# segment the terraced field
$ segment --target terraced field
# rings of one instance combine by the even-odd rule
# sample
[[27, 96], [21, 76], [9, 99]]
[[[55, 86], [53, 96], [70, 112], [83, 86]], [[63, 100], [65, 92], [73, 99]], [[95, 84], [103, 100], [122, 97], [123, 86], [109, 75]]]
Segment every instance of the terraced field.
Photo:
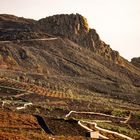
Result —
[[[69, 98], [70, 100], [71, 96], [70, 95], [63, 92], [52, 91], [52, 90], [45, 88], [32, 84], [25, 83], [23, 82], [19, 82], [15, 80], [4, 78], [0, 78], [0, 85], [4, 87], [8, 87], [13, 88], [17, 90], [26, 92], [31, 93], [36, 93], [40, 95], [46, 96], [59, 98], [63, 99], [64, 98]], [[24, 94], [21, 94], [22, 97]]]
[[[43, 139], [44, 137], [44, 140], [46, 136], [42, 132], [41, 128], [38, 124], [36, 120], [32, 115], [24, 114], [19, 114], [11, 112], [9, 112], [1, 110], [0, 113], [0, 138], [3, 140], [9, 139], [13, 140], [14, 139], [19, 140], [17, 139], [21, 140], [21, 139], [25, 140], [33, 138], [33, 139], [35, 138], [36, 139], [40, 137], [41, 134]], [[9, 119], [10, 117], [10, 121]]]
[[[27, 114], [16, 113], [14, 112], [9, 112], [2, 110], [0, 110], [0, 139], [5, 140], [9, 139], [12, 140], [90, 140], [90, 138], [86, 138], [84, 134], [86, 133], [86, 130], [82, 129], [76, 122], [72, 123], [71, 123], [68, 121], [60, 120], [62, 119], [45, 118], [46, 123], [51, 129], [51, 130], [55, 132], [54, 135], [50, 134], [47, 130], [46, 133], [39, 124], [38, 121], [35, 116]], [[60, 131], [60, 127], [61, 129], [66, 131]], [[83, 132], [84, 132], [82, 135], [80, 134]], [[9, 119], [10, 117], [10, 121]], [[66, 126], [66, 130], [65, 128]]]
[[[84, 130], [78, 123], [80, 119], [82, 125], [86, 126], [93, 131], [98, 131], [94, 124], [86, 122], [84, 122], [85, 120], [92, 121], [96, 122], [97, 121], [102, 124], [107, 123], [107, 125], [118, 125], [118, 127], [123, 127], [128, 131], [123, 134], [129, 134], [130, 128], [127, 127], [127, 125], [121, 125], [126, 119], [122, 117], [114, 117], [108, 114], [84, 112], [82, 113], [73, 111], [67, 115], [69, 108], [73, 104], [74, 108], [77, 109], [82, 105], [86, 107], [86, 103], [88, 105], [85, 101], [80, 102], [79, 100], [72, 99], [72, 95], [68, 93], [60, 92], [51, 90], [34, 84], [30, 84], [23, 82], [19, 82], [15, 80], [6, 78], [0, 78], [1, 92], [8, 94], [1, 94], [1, 100], [3, 103], [10, 100], [10, 105], [2, 106], [2, 109], [14, 110], [18, 113], [24, 113], [23, 115], [10, 113], [1, 118], [9, 118], [7, 116], [11, 117], [13, 115], [15, 116], [14, 120], [13, 124], [16, 123], [15, 126], [8, 127], [9, 122], [3, 121], [3, 126], [0, 130], [3, 138], [7, 138], [6, 136], [10, 135], [14, 131], [18, 131], [21, 129], [25, 134], [17, 133], [18, 137], [24, 139], [24, 137], [31, 139], [31, 136], [27, 133], [28, 129], [35, 139], [39, 139], [42, 135], [42, 140], [52, 136], [48, 133], [42, 132], [42, 128], [33, 115], [43, 115], [46, 124], [55, 134], [54, 138], [72, 140], [75, 136], [75, 140], [86, 139], [90, 138], [86, 138], [86, 134], [87, 130]], [[121, 140], [125, 139], [113, 133], [103, 132], [105, 131], [99, 131], [101, 135], [105, 136], [113, 140]], [[133, 123], [133, 120], [128, 123], [132, 128], [135, 124], [134, 131], [136, 131], [136, 138], [139, 137], [138, 133], [139, 129], [135, 130], [135, 128], [139, 123]], [[27, 127], [19, 122], [21, 122], [25, 122], [24, 118], [27, 120]], [[32, 106], [24, 107], [24, 106], [29, 103]], [[68, 121], [72, 118], [76, 121]], [[19, 121], [17, 124], [16, 115]], [[57, 111], [56, 108], [60, 108]], [[28, 118], [31, 118], [31, 122]], [[20, 121], [21, 118], [24, 121]], [[133, 134], [129, 135], [133, 137]], [[65, 137], [61, 137], [62, 134]], [[30, 127], [30, 122], [32, 123]], [[38, 135], [39, 132], [41, 135]], [[0, 120], [2, 123], [2, 119]], [[19, 128], [17, 125], [19, 124]], [[12, 99], [11, 102], [10, 98]], [[134, 122], [137, 122], [139, 119], [138, 120]], [[1, 113], [4, 114], [4, 112]], [[12, 136], [15, 137], [15, 135]], [[33, 122], [33, 127], [32, 125]]]

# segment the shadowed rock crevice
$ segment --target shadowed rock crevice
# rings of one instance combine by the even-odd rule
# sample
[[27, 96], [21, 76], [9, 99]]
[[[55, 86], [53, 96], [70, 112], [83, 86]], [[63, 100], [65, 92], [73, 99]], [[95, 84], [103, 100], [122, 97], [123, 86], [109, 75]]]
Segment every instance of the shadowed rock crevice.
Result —
[[46, 123], [43, 118], [44, 117], [42, 117], [38, 115], [34, 115], [36, 118], [38, 122], [38, 123], [41, 127], [46, 133], [54, 135], [54, 133], [50, 130], [46, 124]]

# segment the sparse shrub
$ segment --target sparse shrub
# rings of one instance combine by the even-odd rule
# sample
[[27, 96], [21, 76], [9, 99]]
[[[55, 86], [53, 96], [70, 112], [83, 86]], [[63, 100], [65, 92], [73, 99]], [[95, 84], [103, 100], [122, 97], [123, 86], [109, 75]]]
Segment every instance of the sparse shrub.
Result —
[[132, 115], [137, 119], [140, 119], [140, 113], [136, 113]]
[[18, 75], [17, 77], [16, 75], [15, 80], [20, 81], [20, 79]]
[[124, 110], [120, 109], [115, 109], [112, 111], [112, 115], [120, 117], [123, 117], [128, 116], [129, 112], [129, 111]]
[[71, 89], [69, 89], [66, 91], [66, 94], [68, 94], [72, 100], [74, 97], [73, 93]]
[[40, 113], [39, 109], [37, 108], [35, 108], [35, 113]]

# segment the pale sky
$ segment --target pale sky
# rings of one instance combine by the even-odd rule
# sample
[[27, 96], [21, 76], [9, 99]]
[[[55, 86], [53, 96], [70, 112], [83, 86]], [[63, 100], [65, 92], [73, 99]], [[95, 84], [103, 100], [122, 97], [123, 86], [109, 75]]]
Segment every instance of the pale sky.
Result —
[[129, 60], [133, 57], [137, 57], [140, 56], [140, 0], [0, 0], [0, 13], [3, 14], [3, 13], [12, 14], [19, 16], [24, 16], [22, 17], [29, 18], [38, 19], [56, 14], [61, 14], [66, 13], [64, 14], [78, 13], [86, 17], [88, 21], [90, 28], [92, 28], [96, 29], [96, 30], [100, 36], [100, 38], [108, 44], [110, 44], [111, 48], [118, 51], [124, 57]]

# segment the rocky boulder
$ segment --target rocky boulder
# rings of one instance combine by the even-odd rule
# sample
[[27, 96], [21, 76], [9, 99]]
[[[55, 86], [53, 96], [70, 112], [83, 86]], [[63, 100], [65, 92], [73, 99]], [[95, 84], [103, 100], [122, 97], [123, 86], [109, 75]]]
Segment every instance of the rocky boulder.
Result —
[[139, 68], [140, 68], [140, 57], [135, 58], [131, 59], [131, 63], [135, 66]]

